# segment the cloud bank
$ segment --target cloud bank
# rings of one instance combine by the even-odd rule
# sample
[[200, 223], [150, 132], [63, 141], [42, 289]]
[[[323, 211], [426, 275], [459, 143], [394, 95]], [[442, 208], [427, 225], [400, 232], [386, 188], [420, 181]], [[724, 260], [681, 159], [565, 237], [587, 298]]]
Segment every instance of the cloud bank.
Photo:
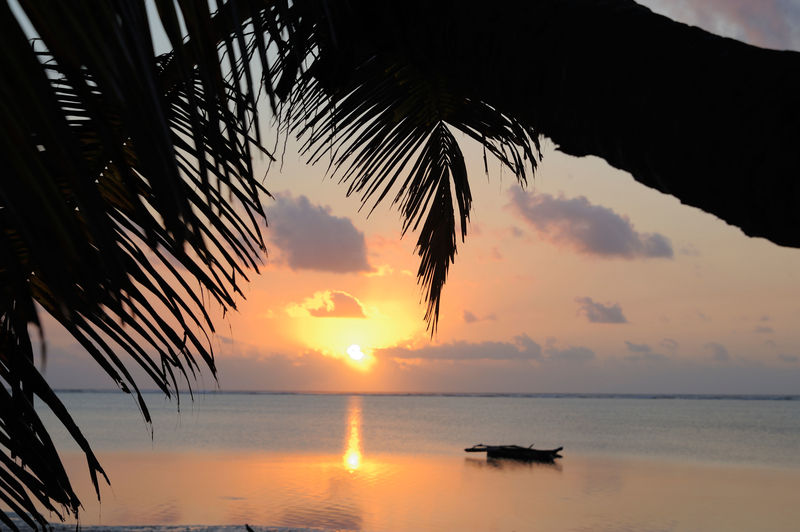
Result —
[[539, 360], [543, 359], [541, 346], [526, 335], [514, 336], [514, 343], [489, 341], [477, 343], [462, 341], [438, 345], [427, 345], [420, 349], [410, 349], [406, 347], [395, 347], [379, 350], [379, 356], [385, 356], [390, 358], [399, 359], [450, 360]]
[[[687, 359], [670, 359], [662, 364], [644, 363], [629, 359], [590, 359], [578, 364], [547, 357], [542, 361], [452, 360], [441, 358], [414, 363], [408, 360], [390, 358], [384, 351], [376, 350], [377, 361], [370, 372], [354, 371], [344, 360], [313, 351], [299, 353], [279, 352], [240, 344], [236, 356], [219, 354], [216, 359], [221, 391], [246, 390], [284, 391], [491, 393], [611, 393], [770, 394], [796, 394], [800, 375], [800, 359], [795, 355], [774, 356], [775, 366], [767, 366], [761, 361], [742, 360], [725, 364]], [[78, 347], [66, 350], [56, 347], [49, 350], [45, 378], [56, 389], [116, 389], [114, 383], [90, 357]], [[146, 390], [155, 388], [145, 374], [133, 364], [128, 364], [138, 383]], [[523, 334], [508, 342], [500, 342], [518, 351], [528, 345], [538, 345]], [[203, 368], [199, 389], [214, 390], [215, 385], [209, 371]], [[579, 353], [569, 348], [554, 349], [552, 353]], [[152, 395], [157, 402], [163, 402], [162, 396]], [[132, 416], [139, 415], [131, 402]]]
[[266, 209], [267, 217], [270, 221], [270, 238], [273, 243], [283, 254], [289, 267], [293, 270], [308, 270], [337, 273], [350, 273], [369, 272], [373, 270], [367, 259], [367, 248], [364, 234], [355, 227], [350, 219], [332, 215], [330, 207], [314, 206], [304, 195], [294, 198], [289, 194], [277, 194], [277, 203]]
[[658, 233], [638, 233], [628, 218], [617, 214], [611, 209], [598, 205], [593, 205], [584, 196], [568, 199], [562, 195], [556, 198], [548, 194], [525, 193], [520, 187], [514, 187], [510, 192], [511, 200], [509, 206], [514, 214], [527, 223], [539, 238], [558, 246], [568, 247], [579, 253], [606, 258], [623, 258], [627, 259], [646, 258], [673, 258], [674, 254], [671, 242], [668, 238]]

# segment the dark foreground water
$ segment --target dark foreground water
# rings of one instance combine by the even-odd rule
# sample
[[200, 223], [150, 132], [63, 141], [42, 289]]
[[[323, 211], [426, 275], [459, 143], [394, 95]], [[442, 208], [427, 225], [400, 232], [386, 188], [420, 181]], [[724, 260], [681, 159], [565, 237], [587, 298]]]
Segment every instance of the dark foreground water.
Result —
[[[101, 527], [149, 526], [158, 532], [188, 529], [244, 532], [245, 522], [256, 530], [320, 528], [330, 530], [405, 531], [417, 530], [680, 531], [795, 530], [800, 520], [800, 402], [795, 398], [405, 396], [225, 394], [205, 395], [183, 405], [180, 413], [157, 395], [148, 396], [155, 417], [152, 437], [130, 398], [118, 393], [64, 393], [60, 395], [96, 451], [113, 484], [101, 490], [102, 503], [98, 505], [86, 474], [85, 461], [65, 434], [54, 427], [55, 438], [86, 507], [80, 524]], [[563, 457], [554, 464], [531, 464], [491, 460], [462, 450], [477, 443], [534, 445], [539, 448], [564, 447]]]

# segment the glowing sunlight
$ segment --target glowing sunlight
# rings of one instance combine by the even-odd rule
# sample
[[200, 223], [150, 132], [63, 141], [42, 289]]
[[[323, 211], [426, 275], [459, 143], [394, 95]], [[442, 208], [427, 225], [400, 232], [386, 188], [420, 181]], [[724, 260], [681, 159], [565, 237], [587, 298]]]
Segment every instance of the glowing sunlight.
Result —
[[[352, 472], [359, 468], [362, 459], [360, 434], [361, 414], [361, 397], [357, 396], [350, 397], [348, 422], [349, 426], [349, 436], [347, 442], [347, 447], [343, 459], [345, 468]], [[359, 346], [351, 346], [356, 348]]]
[[357, 361], [362, 360], [365, 354], [361, 350], [360, 345], [354, 344], [348, 347], [346, 351], [350, 358]]

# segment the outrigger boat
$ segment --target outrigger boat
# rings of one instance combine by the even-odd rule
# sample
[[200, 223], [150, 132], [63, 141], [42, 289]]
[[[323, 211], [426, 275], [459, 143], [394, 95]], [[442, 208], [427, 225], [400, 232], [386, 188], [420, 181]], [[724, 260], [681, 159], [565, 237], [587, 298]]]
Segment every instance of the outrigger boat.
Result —
[[563, 457], [559, 453], [564, 447], [550, 450], [541, 450], [533, 449], [532, 445], [527, 448], [515, 445], [490, 446], [489, 445], [480, 444], [464, 450], [467, 452], [487, 452], [487, 458], [502, 458], [526, 461], [551, 462], [555, 459]]

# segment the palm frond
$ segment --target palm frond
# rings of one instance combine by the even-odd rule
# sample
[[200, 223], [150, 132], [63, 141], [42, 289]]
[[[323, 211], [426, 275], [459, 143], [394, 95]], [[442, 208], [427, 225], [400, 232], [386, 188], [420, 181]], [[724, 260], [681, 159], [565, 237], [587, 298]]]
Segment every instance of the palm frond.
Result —
[[[39, 325], [38, 311], [45, 311], [58, 321], [125, 392], [134, 394], [146, 422], [151, 416], [122, 355], [143, 369], [161, 391], [180, 402], [178, 378], [196, 374], [202, 363], [216, 373], [210, 335], [215, 329], [205, 308], [210, 298], [224, 309], [232, 309], [250, 268], [257, 270], [265, 247], [258, 223], [265, 218], [260, 198], [266, 192], [253, 176], [252, 159], [258, 147], [257, 115], [250, 61], [256, 45], [246, 23], [251, 7], [265, 8], [262, 2], [228, 2], [213, 16], [204, 2], [181, 2], [179, 13], [170, 2], [158, 2], [168, 34], [179, 14], [187, 24], [189, 40], [179, 40], [176, 52], [156, 60], [143, 2], [43, 1], [24, 0], [20, 3], [41, 38], [31, 45], [5, 2], [0, 3], [0, 65], [14, 83], [0, 83], [0, 164], [5, 175], [0, 183], [0, 374], [0, 445], [8, 449], [0, 460], [0, 496], [30, 527], [47, 526], [36, 504], [60, 517], [78, 512], [80, 503], [32, 403], [36, 396], [48, 406], [86, 453], [92, 480], [99, 497], [99, 476], [105, 476], [88, 443], [36, 368], [28, 324]], [[220, 53], [228, 58], [227, 69], [220, 66]]]
[[[398, 57], [376, 55], [368, 58], [348, 74], [330, 74], [330, 58], [323, 55], [310, 68], [287, 105], [292, 121], [290, 125], [305, 142], [302, 148], [314, 164], [330, 153], [330, 169], [348, 184], [347, 195], [358, 194], [364, 204], [371, 203], [370, 212], [391, 193], [393, 204], [399, 204], [403, 220], [403, 233], [417, 229], [424, 219], [416, 248], [421, 260], [418, 276], [427, 306], [425, 317], [432, 335], [436, 332], [442, 291], [450, 263], [454, 262], [456, 251], [456, 228], [453, 196], [458, 209], [462, 242], [466, 235], [472, 200], [464, 156], [450, 128], [458, 130], [480, 143], [524, 184], [541, 156], [537, 134], [534, 129], [480, 102], [455, 92], [438, 76], [425, 74], [415, 66]], [[342, 85], [332, 88], [329, 84], [332, 78], [339, 79]]]
[[[418, 230], [419, 280], [424, 289], [430, 333], [436, 332], [442, 289], [456, 253], [456, 207], [463, 241], [472, 203], [463, 155], [452, 131], [460, 131], [481, 143], [523, 182], [539, 156], [535, 130], [450, 88], [442, 77], [347, 30], [353, 19], [345, 4], [334, 10], [326, 0], [228, 0], [212, 15], [205, 0], [155, 0], [161, 21], [174, 51], [155, 59], [144, 0], [96, 2], [92, 0], [19, 0], [40, 39], [31, 45], [6, 3], [0, 1], [0, 68], [13, 83], [0, 83], [0, 166], [5, 171], [0, 186], [0, 335], [0, 443], [9, 453], [0, 457], [0, 498], [34, 528], [46, 525], [36, 504], [60, 516], [77, 513], [80, 503], [33, 406], [35, 396], [49, 406], [85, 452], [96, 491], [104, 473], [83, 436], [35, 367], [29, 325], [39, 326], [38, 312], [45, 311], [63, 326], [125, 392], [133, 393], [146, 421], [150, 413], [126, 364], [136, 363], [168, 397], [179, 399], [177, 382], [205, 366], [216, 372], [209, 334], [215, 330], [205, 306], [211, 300], [226, 310], [234, 308], [248, 269], [257, 271], [264, 244], [259, 224], [265, 218], [259, 197], [267, 192], [253, 176], [252, 158], [258, 153], [270, 157], [260, 146], [254, 64], [260, 63], [262, 83], [280, 122], [306, 139], [306, 152], [314, 162], [330, 151], [334, 173], [372, 209], [390, 194], [404, 216], [403, 231]], [[181, 34], [181, 19], [189, 35]]]

